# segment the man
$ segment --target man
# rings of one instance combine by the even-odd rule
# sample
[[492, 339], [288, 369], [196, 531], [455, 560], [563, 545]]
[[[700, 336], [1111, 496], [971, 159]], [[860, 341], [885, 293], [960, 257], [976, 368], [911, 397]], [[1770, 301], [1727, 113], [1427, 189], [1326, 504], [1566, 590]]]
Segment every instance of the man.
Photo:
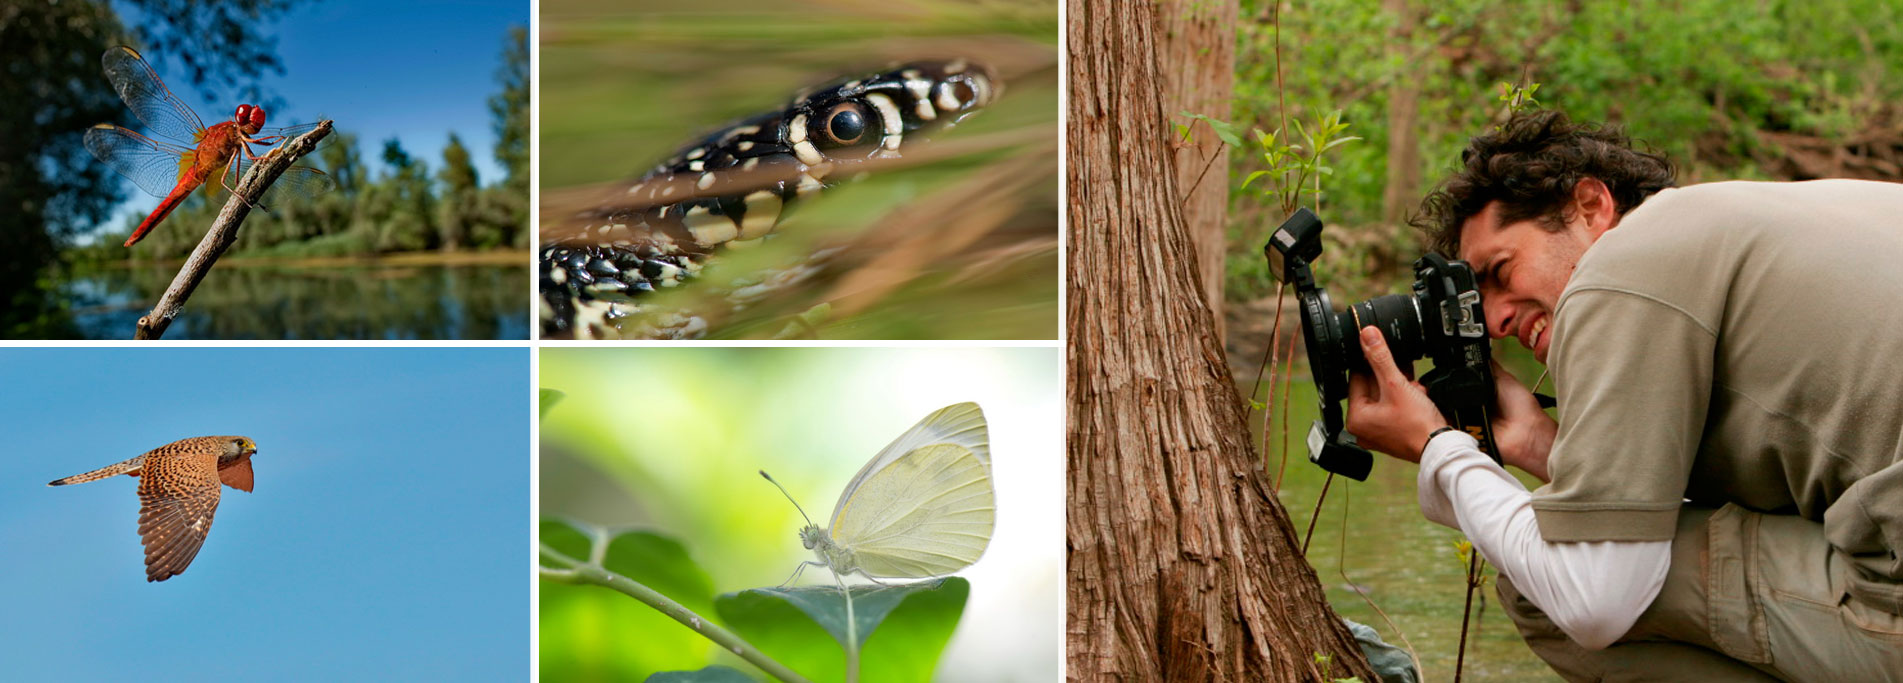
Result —
[[1497, 366], [1500, 411], [1494, 428], [1504, 461], [1550, 483], [1531, 493], [1479, 451], [1472, 438], [1447, 426], [1422, 389], [1397, 368], [1378, 331], [1363, 330], [1361, 341], [1374, 373], [1352, 377], [1347, 428], [1367, 447], [1420, 463], [1419, 499], [1429, 519], [1461, 529], [1499, 570], [1502, 602], [1536, 653], [1569, 680], [1899, 680], [1903, 675], [1903, 381], [1903, 185], [1843, 180], [1782, 183], [1727, 182], [1672, 189], [1672, 167], [1660, 156], [1639, 152], [1616, 130], [1574, 124], [1555, 111], [1518, 114], [1499, 131], [1473, 138], [1457, 174], [1426, 200], [1422, 222], [1437, 249], [1474, 265], [1491, 336], [1516, 338], [1550, 369], [1559, 404], [1557, 422], [1541, 411], [1528, 390]]

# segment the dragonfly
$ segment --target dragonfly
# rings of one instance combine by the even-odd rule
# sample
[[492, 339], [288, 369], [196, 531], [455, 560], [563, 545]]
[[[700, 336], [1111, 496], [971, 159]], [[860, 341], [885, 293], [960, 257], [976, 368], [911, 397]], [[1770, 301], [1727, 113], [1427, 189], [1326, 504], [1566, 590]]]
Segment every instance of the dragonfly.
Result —
[[[84, 135], [85, 146], [94, 156], [146, 192], [164, 199], [129, 236], [124, 246], [131, 247], [171, 213], [183, 200], [202, 185], [210, 195], [233, 190], [245, 172], [264, 156], [253, 153], [250, 145], [274, 145], [315, 129], [319, 123], [265, 129], [266, 111], [250, 104], [239, 104], [231, 118], [206, 127], [195, 112], [167, 88], [156, 72], [137, 51], [121, 45], [108, 50], [101, 58], [105, 73], [122, 100], [145, 125], [150, 136], [112, 124], [97, 124]], [[290, 166], [260, 201], [275, 202], [284, 199], [309, 199], [332, 189], [335, 184], [326, 173], [306, 166]]]

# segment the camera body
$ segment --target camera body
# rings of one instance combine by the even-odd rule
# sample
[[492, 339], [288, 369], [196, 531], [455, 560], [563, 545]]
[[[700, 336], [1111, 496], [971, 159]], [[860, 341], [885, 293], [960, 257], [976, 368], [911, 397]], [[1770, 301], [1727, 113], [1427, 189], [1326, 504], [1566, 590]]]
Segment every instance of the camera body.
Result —
[[1414, 262], [1415, 280], [1410, 294], [1385, 295], [1354, 304], [1336, 313], [1326, 290], [1317, 284], [1310, 266], [1321, 253], [1322, 222], [1311, 210], [1299, 209], [1273, 233], [1264, 251], [1276, 278], [1296, 288], [1305, 347], [1321, 404], [1321, 418], [1312, 425], [1307, 440], [1311, 461], [1333, 473], [1364, 481], [1372, 467], [1372, 456], [1343, 431], [1344, 417], [1341, 402], [1346, 399], [1350, 371], [1370, 372], [1358, 340], [1359, 328], [1373, 325], [1381, 331], [1399, 366], [1406, 368], [1424, 356], [1434, 367], [1420, 379], [1430, 398], [1451, 424], [1477, 439], [1483, 452], [1500, 461], [1490, 425], [1495, 399], [1489, 339], [1475, 274], [1469, 264], [1430, 253]]

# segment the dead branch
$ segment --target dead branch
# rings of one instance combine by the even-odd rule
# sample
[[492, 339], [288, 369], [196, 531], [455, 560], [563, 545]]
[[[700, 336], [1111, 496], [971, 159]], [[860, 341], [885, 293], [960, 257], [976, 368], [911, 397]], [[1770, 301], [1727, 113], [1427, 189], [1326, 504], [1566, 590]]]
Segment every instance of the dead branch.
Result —
[[197, 286], [206, 276], [217, 260], [235, 241], [237, 230], [259, 198], [296, 160], [313, 150], [318, 143], [332, 131], [332, 121], [324, 120], [313, 130], [274, 149], [246, 173], [205, 236], [197, 246], [151, 312], [139, 319], [134, 338], [140, 340], [158, 340], [180, 311]]

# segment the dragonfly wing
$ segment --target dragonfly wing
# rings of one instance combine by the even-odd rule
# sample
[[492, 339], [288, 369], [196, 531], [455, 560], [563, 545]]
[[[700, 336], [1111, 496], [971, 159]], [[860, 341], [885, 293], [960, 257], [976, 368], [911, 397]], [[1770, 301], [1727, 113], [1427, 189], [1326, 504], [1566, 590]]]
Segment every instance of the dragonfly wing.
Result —
[[[296, 201], [311, 199], [335, 188], [335, 181], [327, 174], [309, 166], [295, 165], [285, 170], [263, 196], [264, 203], [269, 205], [288, 200]], [[239, 180], [257, 163], [263, 159], [239, 158], [234, 159], [236, 171], [229, 175], [231, 187], [236, 188]]]
[[174, 145], [155, 141], [131, 130], [109, 124], [99, 124], [86, 132], [84, 139], [85, 147], [97, 158], [122, 175], [130, 179], [145, 192], [160, 197], [166, 197], [177, 184], [185, 169], [189, 169], [193, 155], [192, 150]]
[[[273, 147], [282, 147], [285, 143], [317, 128], [321, 122], [315, 122], [282, 127], [261, 129], [257, 135], [247, 138], [247, 144], [258, 145], [267, 145]], [[315, 144], [312, 150], [323, 149], [332, 138], [326, 137]], [[251, 142], [257, 140], [263, 142]]]
[[101, 59], [109, 80], [125, 103], [153, 134], [179, 143], [196, 144], [199, 134], [206, 128], [195, 112], [169, 90], [148, 63], [135, 51], [128, 47], [120, 46], [108, 50]]
[[277, 197], [280, 201], [287, 198], [294, 199], [310, 199], [335, 189], [335, 183], [329, 175], [314, 168], [303, 166], [291, 166], [277, 181], [266, 195]]

